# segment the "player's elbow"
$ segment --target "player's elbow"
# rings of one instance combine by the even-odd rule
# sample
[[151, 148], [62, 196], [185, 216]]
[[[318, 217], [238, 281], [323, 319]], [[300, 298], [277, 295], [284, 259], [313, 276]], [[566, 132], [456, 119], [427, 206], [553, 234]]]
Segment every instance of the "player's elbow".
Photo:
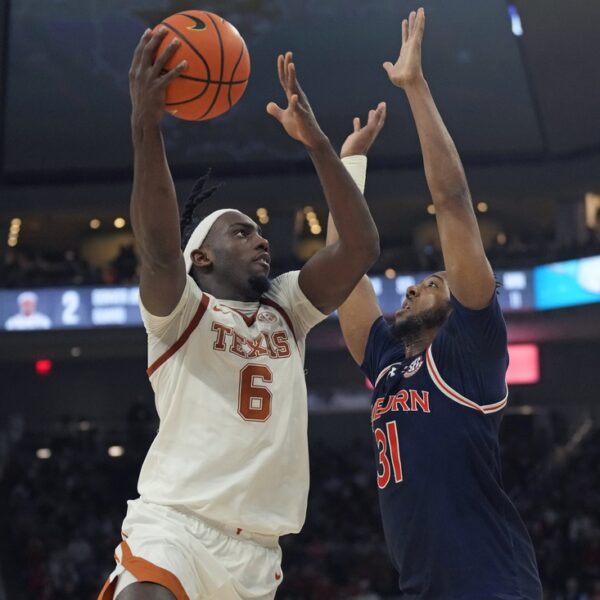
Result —
[[357, 254], [361, 256], [365, 269], [365, 273], [377, 261], [380, 255], [380, 238], [377, 230], [374, 226], [372, 230], [357, 250]]
[[462, 188], [462, 186], [454, 190], [449, 190], [444, 188], [437, 190], [432, 189], [431, 193], [435, 208], [438, 213], [447, 210], [453, 211], [459, 208], [466, 208], [472, 211], [472, 203], [470, 193], [467, 187]]
[[362, 276], [369, 270], [378, 259], [380, 254], [379, 242], [377, 238], [376, 243], [359, 243], [355, 242], [349, 245], [340, 243], [340, 251], [344, 258], [344, 261], [352, 265], [352, 271]]

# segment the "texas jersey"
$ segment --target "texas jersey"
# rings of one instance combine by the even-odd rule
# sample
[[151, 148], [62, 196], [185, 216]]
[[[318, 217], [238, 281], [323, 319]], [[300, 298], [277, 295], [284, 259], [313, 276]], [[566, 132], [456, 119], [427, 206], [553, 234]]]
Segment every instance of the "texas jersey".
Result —
[[453, 600], [541, 600], [542, 594], [533, 548], [527, 530], [502, 486], [498, 433], [502, 413], [507, 401], [505, 377], [508, 361], [506, 328], [496, 297], [488, 307], [478, 311], [468, 310], [452, 297], [452, 312], [425, 353], [405, 358], [403, 344], [391, 334], [382, 317], [371, 328], [362, 368], [375, 385], [371, 417], [375, 448], [380, 505], [386, 540], [393, 563], [398, 571], [402, 599]]
[[155, 395], [160, 427], [143, 464], [138, 485], [140, 496], [148, 502], [178, 507], [211, 521], [266, 535], [280, 535], [299, 531], [305, 518], [309, 479], [307, 436], [307, 396], [303, 365], [306, 333], [317, 323], [326, 317], [305, 298], [298, 284], [298, 272], [289, 272], [273, 280], [271, 288], [259, 302], [248, 303], [220, 300], [202, 291], [189, 275], [181, 299], [171, 314], [165, 317], [152, 316], [142, 305], [141, 310], [148, 337], [148, 372]]

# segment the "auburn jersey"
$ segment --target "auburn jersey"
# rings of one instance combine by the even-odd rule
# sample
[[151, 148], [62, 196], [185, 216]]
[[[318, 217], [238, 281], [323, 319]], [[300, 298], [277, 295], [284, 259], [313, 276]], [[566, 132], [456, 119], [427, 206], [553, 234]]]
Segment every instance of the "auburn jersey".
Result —
[[405, 357], [403, 344], [391, 334], [382, 317], [372, 325], [362, 367], [375, 386], [371, 416], [377, 466], [377, 482], [385, 535], [391, 558], [398, 572], [401, 597], [413, 599], [476, 600], [542, 599], [542, 593], [532, 544], [525, 526], [502, 486], [498, 432], [508, 393], [505, 378], [508, 361], [506, 328], [498, 302], [496, 297], [482, 310], [469, 310], [451, 297], [452, 313], [426, 351], [416, 356]]

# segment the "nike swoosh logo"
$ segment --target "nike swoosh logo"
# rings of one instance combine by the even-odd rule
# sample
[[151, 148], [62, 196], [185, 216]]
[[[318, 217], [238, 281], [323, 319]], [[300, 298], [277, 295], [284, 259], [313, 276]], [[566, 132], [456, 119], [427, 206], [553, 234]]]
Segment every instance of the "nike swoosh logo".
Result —
[[195, 16], [186, 13], [182, 13], [182, 16], [188, 17], [190, 19], [194, 22], [194, 25], [187, 28], [187, 29], [195, 31], [206, 29], [206, 25], [202, 20]]
[[276, 572], [275, 577], [275, 579], [278, 580], [280, 580], [282, 576], [281, 574], [277, 574]]

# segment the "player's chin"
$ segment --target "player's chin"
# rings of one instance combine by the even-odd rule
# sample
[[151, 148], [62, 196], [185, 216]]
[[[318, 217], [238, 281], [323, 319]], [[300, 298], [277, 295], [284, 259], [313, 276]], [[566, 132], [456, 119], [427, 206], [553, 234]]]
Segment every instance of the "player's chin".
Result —
[[249, 275], [248, 282], [252, 290], [257, 293], [260, 294], [266, 293], [270, 289], [271, 285], [271, 281], [268, 277], [268, 273], [260, 272], [262, 273], [253, 273]]
[[394, 322], [395, 324], [404, 322], [408, 318], [410, 314], [410, 310], [406, 308], [401, 308], [395, 313], [394, 318]]
[[252, 261], [249, 271], [250, 271], [249, 275], [264, 275], [268, 278], [270, 271], [270, 264], [262, 260], [257, 261]]

